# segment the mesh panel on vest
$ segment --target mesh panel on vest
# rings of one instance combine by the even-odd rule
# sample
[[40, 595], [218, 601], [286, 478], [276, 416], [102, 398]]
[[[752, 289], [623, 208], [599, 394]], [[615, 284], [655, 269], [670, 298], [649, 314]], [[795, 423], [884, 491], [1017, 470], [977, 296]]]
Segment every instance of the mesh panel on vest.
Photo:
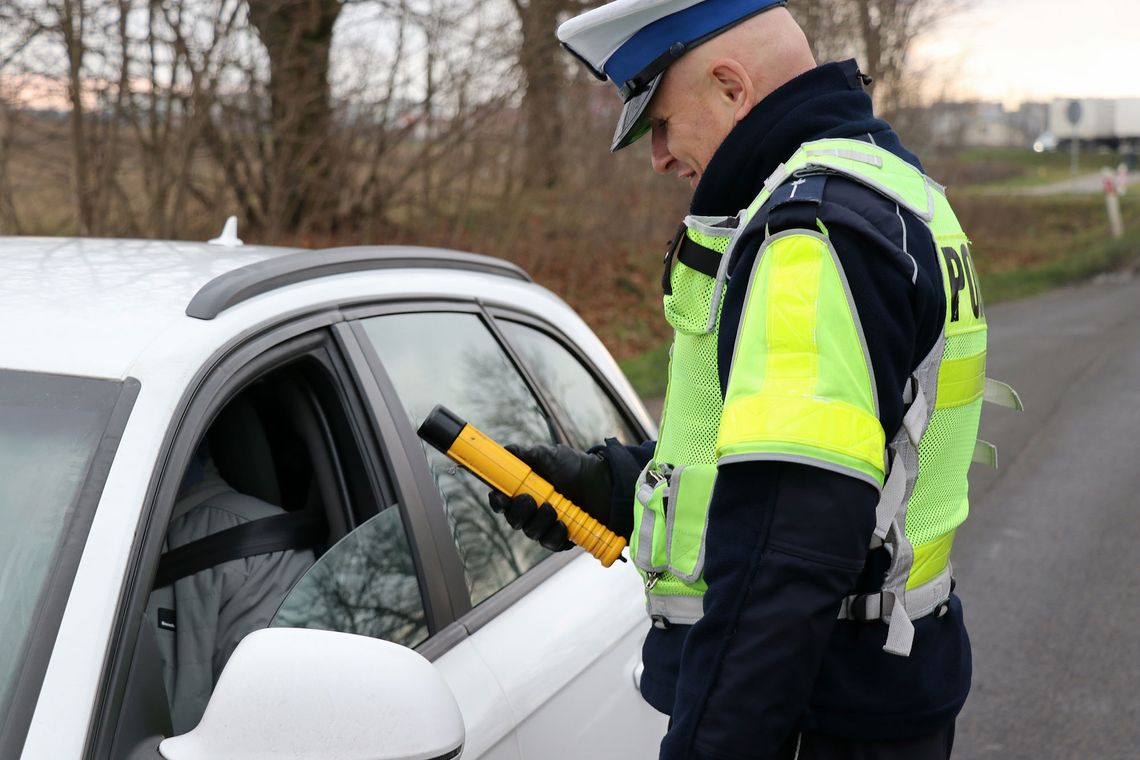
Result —
[[716, 280], [675, 260], [670, 279], [673, 294], [664, 297], [665, 315], [670, 324], [680, 333], [698, 333], [703, 336], [708, 323], [709, 311], [716, 284]]
[[954, 360], [974, 356], [985, 351], [987, 346], [987, 331], [976, 331], [971, 333], [957, 334], [948, 334], [942, 360]]
[[905, 523], [905, 533], [912, 544], [918, 545], [934, 539], [957, 527], [966, 519], [968, 512], [968, 493], [967, 472], [971, 464], [977, 427], [981, 412], [981, 400], [971, 404], [955, 408], [940, 410], [932, 419], [919, 446], [919, 476], [912, 495]]
[[688, 229], [687, 234], [690, 239], [706, 248], [710, 249], [721, 254], [725, 253], [731, 241], [731, 235], [727, 234], [717, 235], [709, 235], [701, 232], [695, 229]]
[[[937, 538], [958, 527], [968, 517], [968, 484], [967, 475], [971, 462], [983, 402], [979, 400], [960, 407], [936, 409], [919, 445], [919, 476], [910, 499], [905, 525], [905, 533], [912, 544], [919, 545]], [[966, 358], [985, 352], [987, 335], [985, 330], [947, 335], [943, 350], [942, 361]]]
[[719, 314], [715, 331], [707, 335], [676, 334], [670, 370], [670, 397], [667, 402], [667, 416], [662, 421], [663, 432], [667, 427], [668, 435], [661, 435], [655, 459], [660, 463], [679, 464], [695, 464], [716, 463], [717, 426], [723, 407], [717, 364], [717, 334], [719, 330]]
[[[665, 416], [655, 458], [658, 462], [676, 465], [715, 463], [718, 423], [723, 410], [723, 400], [719, 381], [717, 349], [720, 320], [719, 312], [712, 332], [705, 333], [716, 284], [714, 279], [675, 260], [670, 277], [673, 294], [664, 298], [666, 318], [676, 330], [669, 372], [669, 385]], [[691, 229], [686, 232], [694, 242], [723, 255], [731, 241], [730, 235], [707, 235]]]

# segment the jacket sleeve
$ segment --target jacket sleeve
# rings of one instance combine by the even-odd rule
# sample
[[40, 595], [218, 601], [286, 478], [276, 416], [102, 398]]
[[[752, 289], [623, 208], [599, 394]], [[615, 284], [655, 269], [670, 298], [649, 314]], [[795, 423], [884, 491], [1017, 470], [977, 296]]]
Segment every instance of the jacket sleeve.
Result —
[[623, 445], [615, 439], [607, 439], [604, 443], [589, 449], [590, 453], [601, 453], [609, 468], [612, 482], [610, 512], [606, 521], [607, 527], [628, 540], [632, 531], [633, 521], [633, 504], [635, 483], [641, 471], [651, 458], [657, 441], [646, 441], [636, 445]]
[[[858, 311], [832, 240], [813, 232], [806, 236], [788, 235], [756, 255], [744, 295], [726, 301], [725, 310], [739, 309], [727, 323], [737, 326], [718, 450], [720, 466], [710, 505], [706, 549], [704, 616], [691, 629], [684, 644], [670, 729], [662, 744], [661, 758], [725, 760], [777, 757], [795, 742], [794, 732], [805, 710], [843, 598], [854, 589], [867, 556], [884, 465], [881, 459], [885, 436], [875, 389], [875, 371], [862, 332]], [[904, 323], [910, 321], [909, 289], [884, 282], [888, 311]], [[905, 378], [909, 353], [901, 356], [887, 371]], [[902, 324], [899, 330], [913, 338], [913, 325]], [[898, 409], [885, 410], [894, 423]]]
[[721, 468], [710, 507], [704, 617], [691, 628], [684, 647], [671, 728], [662, 745], [662, 758], [707, 758], [719, 760], [775, 757], [780, 746], [788, 741], [807, 701], [836, 617], [839, 601], [853, 588], [861, 570], [873, 528], [877, 491], [866, 482], [806, 465], [774, 462], [745, 462]]

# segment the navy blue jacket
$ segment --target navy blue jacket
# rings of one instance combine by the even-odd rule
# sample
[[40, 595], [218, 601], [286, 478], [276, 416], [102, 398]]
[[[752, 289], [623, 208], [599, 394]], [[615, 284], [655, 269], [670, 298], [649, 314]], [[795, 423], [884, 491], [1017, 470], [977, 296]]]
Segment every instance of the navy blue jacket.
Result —
[[[882, 652], [887, 625], [835, 620], [841, 599], [851, 593], [879, 590], [889, 561], [884, 549], [868, 552], [878, 494], [863, 481], [810, 466], [775, 462], [747, 462], [721, 466], [710, 507], [705, 574], [704, 617], [695, 625], [650, 630], [644, 648], [643, 697], [673, 718], [660, 757], [726, 760], [783, 757], [799, 731], [866, 740], [918, 737], [938, 730], [954, 719], [967, 696], [971, 670], [970, 650], [958, 599], [952, 598], [948, 615], [917, 620], [912, 656], [903, 658]], [[876, 378], [881, 422], [890, 441], [902, 423], [902, 385], [938, 338], [946, 302], [933, 240], [924, 223], [883, 196], [842, 177], [829, 176], [817, 197], [764, 209], [771, 233], [824, 223], [850, 283]], [[751, 203], [770, 174], [805, 142], [826, 138], [850, 138], [873, 142], [920, 167], [887, 123], [875, 118], [854, 61], [821, 66], [793, 80], [762, 101], [732, 131], [711, 160], [691, 201], [691, 214], [731, 216]], [[763, 234], [742, 238], [733, 260], [722, 313], [718, 359], [723, 394], [750, 274]], [[615, 478], [615, 504], [630, 505], [628, 484], [652, 453], [652, 442], [637, 447], [607, 448]]]

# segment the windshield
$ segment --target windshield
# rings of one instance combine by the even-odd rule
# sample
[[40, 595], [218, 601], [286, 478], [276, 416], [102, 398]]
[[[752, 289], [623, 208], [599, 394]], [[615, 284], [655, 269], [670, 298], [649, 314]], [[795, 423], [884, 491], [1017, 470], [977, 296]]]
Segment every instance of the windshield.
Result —
[[0, 370], [0, 643], [0, 715], [3, 715], [39, 613], [44, 592], [81, 489], [117, 399], [122, 384], [110, 381]]

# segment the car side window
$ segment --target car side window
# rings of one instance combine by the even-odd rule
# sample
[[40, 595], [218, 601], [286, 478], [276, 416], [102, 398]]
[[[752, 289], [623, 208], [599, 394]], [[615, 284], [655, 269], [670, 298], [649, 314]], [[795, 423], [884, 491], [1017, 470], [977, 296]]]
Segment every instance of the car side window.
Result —
[[513, 348], [548, 398], [562, 422], [571, 445], [585, 449], [601, 443], [608, 438], [615, 438], [624, 443], [634, 443], [641, 440], [625, 420], [621, 411], [587, 368], [561, 343], [546, 333], [528, 325], [506, 320], [498, 320], [498, 324]]
[[[551, 427], [532, 392], [482, 319], [473, 313], [440, 312], [395, 314], [361, 320], [365, 332], [389, 376], [413, 426], [417, 428], [437, 403], [445, 406], [501, 443], [533, 444], [554, 442]], [[479, 604], [544, 559], [550, 553], [518, 531], [512, 530], [503, 518], [490, 510], [487, 500], [488, 487], [422, 442], [432, 474], [441, 494], [473, 604]]]
[[277, 627], [300, 627], [339, 631], [378, 638], [413, 647], [427, 639], [428, 631], [420, 591], [406, 533], [398, 507], [394, 505], [385, 509], [347, 535], [319, 559], [294, 586], [278, 610], [270, 625]]
[[179, 734], [197, 725], [226, 662], [241, 640], [251, 632], [272, 625], [329, 629], [374, 636], [413, 646], [427, 638], [426, 616], [409, 544], [398, 507], [388, 501], [383, 483], [372, 484], [365, 461], [364, 438], [354, 432], [347, 394], [338, 391], [338, 381], [317, 352], [297, 358], [251, 380], [217, 412], [183, 473], [145, 615], [162, 665], [173, 728]]

